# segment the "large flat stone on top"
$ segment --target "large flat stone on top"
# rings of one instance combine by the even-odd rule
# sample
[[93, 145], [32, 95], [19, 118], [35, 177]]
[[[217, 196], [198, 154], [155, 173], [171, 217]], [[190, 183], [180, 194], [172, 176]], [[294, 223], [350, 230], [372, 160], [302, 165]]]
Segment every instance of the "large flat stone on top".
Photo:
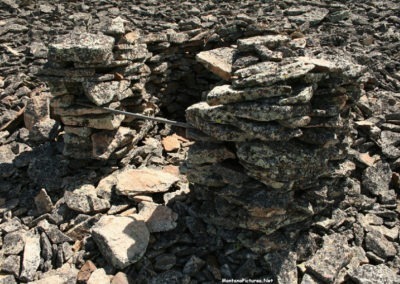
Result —
[[71, 33], [66, 35], [59, 37], [57, 41], [49, 46], [49, 51], [48, 56], [49, 60], [68, 62], [79, 62], [88, 64], [93, 63], [102, 63], [107, 61], [112, 55], [112, 51], [114, 44], [114, 38], [100, 34], [80, 33], [81, 34]]
[[160, 170], [147, 168], [141, 169], [129, 169], [121, 172], [116, 175], [117, 182], [116, 185], [116, 190], [117, 194], [129, 196], [133, 196], [145, 193], [151, 193], [164, 192], [168, 191], [171, 186], [179, 180], [179, 178], [173, 175]]
[[133, 263], [137, 262], [145, 253], [149, 240], [150, 234], [144, 221], [139, 221], [132, 217], [112, 216], [103, 216], [92, 229], [92, 234], [95, 241], [104, 257], [115, 267], [119, 269], [122, 269]]
[[232, 65], [235, 49], [227, 47], [219, 48], [213, 50], [200, 52], [196, 56], [196, 60], [201, 63], [209, 70], [221, 78], [228, 81], [231, 79]]

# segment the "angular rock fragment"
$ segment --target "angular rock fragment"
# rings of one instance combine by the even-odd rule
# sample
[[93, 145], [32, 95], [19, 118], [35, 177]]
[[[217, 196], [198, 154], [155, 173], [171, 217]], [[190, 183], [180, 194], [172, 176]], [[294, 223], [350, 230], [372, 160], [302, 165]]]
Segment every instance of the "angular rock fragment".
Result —
[[378, 231], [372, 231], [367, 233], [365, 239], [365, 243], [366, 249], [385, 259], [392, 257], [396, 254], [396, 249], [394, 245], [383, 236], [383, 234]]
[[2, 248], [4, 254], [8, 255], [11, 254], [16, 255], [23, 251], [25, 244], [25, 239], [27, 235], [27, 231], [21, 229], [7, 234], [4, 237]]
[[144, 222], [130, 217], [103, 216], [99, 221], [92, 229], [92, 234], [95, 241], [104, 257], [115, 267], [119, 269], [122, 269], [133, 263], [137, 262], [145, 253], [149, 240], [149, 232]]
[[211, 106], [222, 104], [227, 104], [239, 102], [257, 100], [265, 98], [282, 96], [286, 96], [290, 94], [291, 90], [291, 86], [277, 86], [265, 87], [237, 90], [233, 89], [230, 85], [221, 85], [223, 86], [218, 86], [211, 90], [207, 95], [207, 103]]
[[261, 73], [250, 75], [249, 77], [233, 80], [233, 87], [237, 88], [241, 88], [259, 86], [269, 86], [273, 84], [278, 83], [285, 80], [296, 79], [300, 77], [305, 75], [313, 69], [314, 69], [315, 65], [301, 62], [300, 60], [296, 62], [287, 64], [281, 64], [274, 68], [269, 69]]
[[394, 271], [384, 264], [374, 265], [366, 264], [361, 266], [354, 270], [349, 271], [349, 275], [351, 279], [357, 283], [396, 283], [400, 282], [400, 278]]
[[366, 168], [363, 174], [362, 183], [363, 187], [367, 189], [373, 196], [378, 196], [382, 195], [389, 190], [389, 184], [391, 180], [392, 176], [392, 172], [390, 168], [389, 164], [380, 161], [373, 166]]
[[135, 218], [139, 220], [143, 220], [146, 224], [148, 228], [150, 233], [157, 232], [161, 232], [168, 231], [174, 229], [177, 225], [176, 220], [177, 222], [178, 215], [169, 208], [169, 207], [150, 202], [141, 202], [139, 205], [139, 212]]
[[117, 194], [121, 195], [125, 195], [129, 197], [146, 193], [153, 193], [164, 192], [168, 191], [170, 187], [174, 184], [179, 181], [179, 178], [163, 171], [149, 168], [143, 168], [141, 169], [130, 169], [124, 170], [117, 174], [116, 177], [117, 181], [115, 189]]
[[255, 46], [260, 45], [261, 45], [265, 46], [271, 49], [274, 49], [290, 41], [290, 37], [283, 35], [266, 35], [262, 36], [257, 36], [244, 39], [239, 39], [237, 42], [239, 51], [248, 51], [252, 50]]
[[199, 52], [196, 56], [196, 60], [204, 65], [208, 69], [215, 74], [221, 78], [227, 81], [231, 79], [233, 57], [235, 50], [232, 48], [220, 48], [208, 51]]
[[22, 258], [22, 264], [21, 268], [20, 279], [24, 281], [33, 281], [37, 270], [40, 264], [40, 239], [39, 235], [34, 234], [26, 235], [25, 241], [24, 252]]
[[86, 193], [77, 191], [73, 192], [66, 191], [64, 195], [65, 200], [68, 207], [73, 210], [84, 213], [91, 213], [105, 211], [111, 207], [109, 201], [98, 197], [92, 192], [91, 194], [90, 192]]
[[94, 103], [99, 106], [106, 104], [112, 101], [116, 96], [120, 100], [133, 96], [133, 93], [131, 89], [129, 89], [130, 82], [126, 80], [120, 80], [122, 81], [100, 82], [101, 83], [87, 81], [83, 83], [83, 88], [86, 96]]
[[34, 199], [36, 207], [37, 210], [39, 214], [42, 214], [51, 212], [53, 208], [53, 204], [45, 189], [42, 188], [39, 192], [35, 197]]
[[324, 237], [324, 244], [322, 248], [318, 250], [314, 256], [310, 260], [306, 262], [306, 269], [316, 277], [321, 280], [328, 283], [332, 283], [335, 279], [341, 269], [347, 265], [350, 261], [352, 256], [352, 251], [347, 244], [347, 240], [343, 236], [336, 234]]

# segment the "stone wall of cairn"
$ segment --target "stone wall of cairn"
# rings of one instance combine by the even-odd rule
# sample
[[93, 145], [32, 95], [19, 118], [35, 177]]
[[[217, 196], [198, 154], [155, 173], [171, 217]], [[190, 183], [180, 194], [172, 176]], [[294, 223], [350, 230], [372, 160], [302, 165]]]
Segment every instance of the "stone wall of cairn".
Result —
[[151, 123], [146, 121], [134, 121], [132, 117], [111, 113], [98, 107], [105, 107], [150, 115], [155, 114], [158, 110], [151, 97], [146, 91], [145, 86], [151, 72], [145, 61], [152, 55], [147, 49], [147, 45], [141, 41], [141, 35], [138, 31], [126, 33], [123, 22], [118, 17], [107, 28], [103, 34], [73, 33], [61, 37], [54, 43], [49, 46], [48, 62], [40, 73], [49, 84], [53, 98], [51, 104], [53, 111], [53, 116], [61, 120], [64, 126], [64, 155], [76, 159], [84, 159], [91, 158], [101, 160], [113, 160], [122, 158], [134, 145], [138, 143], [151, 128]]
[[201, 52], [197, 57], [207, 68], [225, 80], [225, 84], [216, 86], [207, 94], [206, 101], [191, 105], [186, 112], [187, 121], [195, 127], [188, 132], [196, 142], [189, 151], [187, 164], [189, 181], [195, 184], [196, 197], [199, 201], [198, 214], [208, 222], [229, 229], [244, 229], [270, 234], [288, 225], [300, 222], [325, 209], [341, 196], [339, 184], [354, 168], [354, 164], [345, 160], [348, 137], [349, 108], [362, 92], [364, 70], [342, 56], [324, 55], [314, 56], [312, 48], [307, 48], [305, 38], [292, 39], [285, 35], [266, 35], [239, 39], [236, 46]]

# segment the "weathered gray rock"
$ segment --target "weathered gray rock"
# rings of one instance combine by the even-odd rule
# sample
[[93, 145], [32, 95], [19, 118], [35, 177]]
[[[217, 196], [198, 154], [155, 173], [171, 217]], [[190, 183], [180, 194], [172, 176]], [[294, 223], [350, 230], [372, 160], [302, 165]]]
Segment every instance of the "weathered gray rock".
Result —
[[146, 193], [153, 193], [164, 192], [168, 191], [170, 187], [174, 184], [179, 181], [179, 178], [173, 175], [160, 170], [153, 169], [149, 168], [143, 168], [141, 169], [129, 169], [123, 170], [116, 175], [117, 182], [115, 187], [116, 193], [120, 195], [133, 196]]
[[114, 38], [100, 34], [98, 35], [86, 33], [71, 33], [59, 38], [57, 43], [50, 44], [49, 48], [48, 59], [53, 61], [76, 62], [80, 62], [88, 64], [93, 63], [103, 63], [110, 59], [112, 55], [112, 50], [114, 43]]
[[0, 146], [0, 177], [5, 178], [11, 176], [15, 171], [15, 169], [13, 165], [13, 161], [16, 156], [16, 155], [12, 150], [12, 146], [11, 144], [8, 144]]
[[50, 240], [52, 244], [60, 244], [66, 242], [72, 242], [72, 239], [59, 230], [57, 226], [49, 223], [47, 220], [43, 220], [38, 223], [38, 228], [43, 231], [47, 235]]
[[111, 206], [108, 200], [103, 199], [97, 197], [93, 187], [93, 192], [84, 192], [84, 190], [76, 191], [72, 192], [68, 191], [65, 192], [64, 196], [67, 206], [72, 210], [84, 213], [91, 213], [104, 211], [110, 208]]
[[168, 231], [173, 229], [177, 226], [177, 222], [178, 215], [169, 208], [169, 207], [150, 202], [141, 202], [139, 205], [139, 213], [134, 217], [139, 220], [143, 220], [146, 224], [150, 233]]
[[87, 81], [83, 83], [83, 88], [86, 96], [94, 103], [99, 106], [106, 104], [112, 101], [115, 97], [121, 100], [133, 96], [133, 91], [129, 88], [130, 82], [126, 80], [120, 80], [122, 81], [100, 82], [93, 82]]
[[385, 238], [383, 234], [378, 231], [371, 231], [366, 234], [365, 239], [365, 243], [366, 249], [385, 259], [392, 257], [396, 254], [396, 247], [389, 241]]
[[265, 46], [271, 49], [274, 49], [289, 42], [290, 41], [290, 37], [283, 35], [266, 35], [262, 36], [257, 36], [244, 39], [239, 39], [237, 42], [239, 51], [251, 51], [255, 46], [260, 45]]
[[227, 159], [233, 159], [236, 157], [234, 153], [228, 149], [225, 145], [221, 144], [202, 142], [197, 142], [189, 148], [188, 161], [191, 164], [204, 164], [211, 163], [209, 164], [217, 163], [223, 161]]
[[239, 102], [257, 100], [265, 98], [283, 96], [288, 96], [291, 91], [291, 87], [282, 85], [266, 87], [253, 88], [238, 90], [233, 89], [230, 85], [223, 85], [213, 88], [207, 95], [207, 103], [211, 106], [222, 104], [227, 104]]
[[281, 254], [277, 253], [269, 254], [265, 255], [264, 258], [271, 266], [272, 271], [275, 276], [277, 283], [296, 283], [298, 278], [296, 263], [297, 257], [296, 253], [292, 252], [282, 252]]
[[40, 239], [39, 235], [34, 234], [30, 234], [26, 236], [21, 268], [20, 279], [24, 281], [30, 281], [34, 280], [35, 275], [38, 268], [40, 264]]
[[[264, 70], [260, 73], [255, 74], [244, 78], [240, 78], [233, 80], [233, 88], [241, 88], [259, 86], [269, 86], [286, 80], [295, 79], [305, 75], [313, 69], [314, 69], [315, 65], [307, 63], [301, 61], [297, 61], [289, 63], [282, 61], [282, 63], [277, 64], [277, 63], [266, 70]], [[235, 72], [240, 74], [244, 72], [243, 71], [239, 70]]]
[[347, 239], [341, 235], [337, 234], [332, 234], [324, 237], [324, 244], [322, 248], [318, 250], [314, 256], [305, 264], [308, 272], [312, 273], [316, 277], [321, 280], [328, 283], [332, 283], [338, 275], [339, 271], [349, 263], [352, 257], [352, 251], [347, 244]]
[[201, 270], [201, 268], [205, 265], [205, 261], [198, 257], [194, 255], [186, 262], [186, 263], [183, 268], [183, 273], [192, 276]]
[[349, 271], [349, 275], [352, 280], [359, 284], [363, 284], [394, 283], [400, 283], [400, 278], [394, 271], [384, 264], [375, 265], [367, 264], [361, 266], [354, 270]]
[[125, 146], [129, 144], [134, 138], [136, 131], [127, 127], [120, 127], [114, 131], [102, 131], [94, 133], [91, 137], [92, 143], [92, 157], [96, 159], [107, 160], [116, 150]]
[[3, 284], [17, 284], [17, 283], [14, 276], [10, 274], [6, 274], [8, 275], [0, 275], [0, 283]]
[[257, 172], [263, 171], [263, 176], [258, 177], [264, 183], [269, 184], [268, 179], [283, 182], [306, 182], [310, 179], [314, 179], [329, 172], [327, 164], [330, 155], [328, 150], [309, 147], [300, 147], [294, 142], [289, 141], [284, 148], [279, 142], [269, 143], [253, 142], [237, 143], [237, 155], [240, 162], [247, 170], [248, 174], [257, 177]]
[[9, 256], [5, 258], [0, 267], [0, 270], [4, 272], [12, 274], [16, 277], [19, 277], [20, 269], [20, 264], [21, 266], [20, 259], [21, 261], [20, 256], [16, 255], [9, 255]]
[[176, 265], [176, 256], [172, 254], [163, 254], [159, 256], [157, 256], [156, 261], [154, 265], [155, 269], [163, 271], [169, 270]]
[[388, 163], [380, 161], [372, 166], [367, 168], [363, 173], [362, 184], [372, 195], [376, 196], [380, 196], [389, 190], [389, 184], [391, 180], [392, 176], [392, 172]]
[[35, 197], [34, 199], [37, 211], [38, 211], [38, 214], [43, 214], [51, 212], [53, 208], [53, 204], [49, 196], [44, 188], [43, 187]]
[[133, 263], [137, 262], [145, 253], [149, 240], [149, 232], [144, 221], [139, 221], [134, 218], [130, 217], [103, 216], [99, 221], [92, 229], [92, 234], [95, 241], [104, 257], [116, 268], [122, 269]]
[[[302, 14], [298, 15], [288, 16], [289, 20], [295, 23], [300, 25], [306, 22], [309, 22], [311, 26], [312, 25], [316, 25], [322, 21], [328, 14], [329, 10], [325, 8], [311, 7], [311, 5], [308, 9], [306, 8], [299, 8], [303, 11], [297, 11]], [[298, 14], [295, 12], [296, 8], [292, 8], [290, 9], [289, 9], [288, 13], [291, 13]]]
[[23, 251], [23, 249], [25, 245], [25, 240], [27, 233], [27, 231], [26, 231], [22, 229], [6, 234], [4, 237], [2, 248], [4, 254], [8, 255], [11, 254], [16, 255]]

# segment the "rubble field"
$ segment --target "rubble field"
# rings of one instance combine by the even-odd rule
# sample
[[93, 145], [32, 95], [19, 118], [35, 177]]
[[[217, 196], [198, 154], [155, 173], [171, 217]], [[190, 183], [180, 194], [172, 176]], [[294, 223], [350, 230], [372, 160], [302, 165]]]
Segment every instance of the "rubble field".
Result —
[[[400, 3], [394, 0], [340, 1], [321, 0], [299, 1], [192, 1], [128, 1], [88, 0], [84, 1], [0, 0], [0, 284], [27, 283], [85, 283], [92, 284], [165, 283], [336, 283], [400, 283], [400, 66]], [[163, 118], [173, 123], [156, 122], [154, 118]]]

